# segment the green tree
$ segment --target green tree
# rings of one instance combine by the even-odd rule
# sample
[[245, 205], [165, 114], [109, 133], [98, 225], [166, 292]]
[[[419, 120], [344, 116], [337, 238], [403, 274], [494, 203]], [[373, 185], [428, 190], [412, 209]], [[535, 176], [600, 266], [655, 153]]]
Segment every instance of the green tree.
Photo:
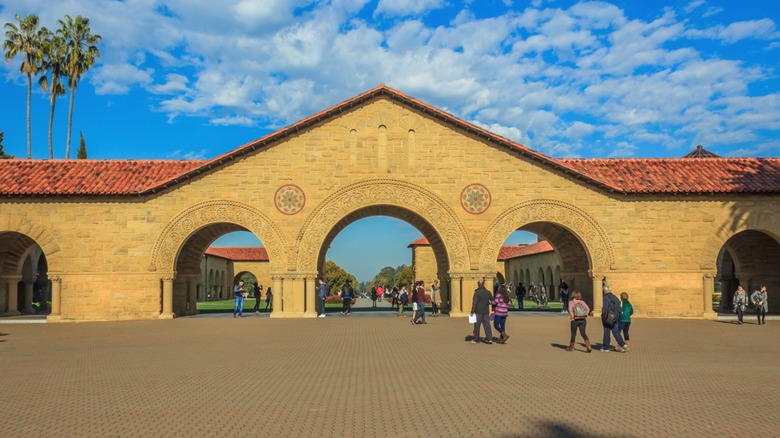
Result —
[[24, 56], [20, 71], [27, 76], [28, 87], [27, 100], [27, 156], [31, 159], [31, 109], [32, 77], [38, 73], [43, 62], [43, 41], [48, 30], [39, 27], [39, 18], [33, 14], [28, 15], [23, 19], [17, 13], [16, 18], [18, 25], [11, 23], [5, 23], [6, 37], [3, 43], [3, 48], [6, 60], [10, 60], [20, 54]]
[[396, 285], [400, 285], [404, 284], [410, 286], [412, 285], [414, 278], [414, 271], [412, 266], [401, 265], [398, 270], [398, 274], [396, 278]]
[[348, 279], [355, 288], [358, 284], [356, 279], [353, 275], [348, 273], [333, 261], [327, 260], [325, 266], [325, 273], [324, 271], [325, 281], [333, 294], [340, 291], [342, 287]]
[[77, 159], [87, 159], [87, 154], [86, 143], [83, 136], [83, 132], [80, 131], [80, 146], [77, 153]]
[[64, 40], [65, 48], [66, 72], [68, 79], [68, 86], [70, 94], [66, 148], [66, 159], [69, 159], [71, 140], [73, 109], [75, 91], [81, 78], [94, 64], [96, 59], [100, 57], [100, 52], [96, 45], [103, 39], [100, 35], [92, 34], [89, 23], [89, 19], [79, 15], [73, 18], [66, 14], [65, 20], [57, 20], [61, 27], [56, 33]]
[[380, 285], [385, 286], [391, 286], [396, 284], [395, 280], [397, 276], [397, 272], [395, 268], [387, 266], [380, 270], [380, 271], [369, 283], [372, 288]]
[[[43, 43], [44, 53], [44, 60], [42, 65], [42, 69], [45, 73], [41, 77], [38, 83], [44, 91], [49, 91], [50, 95], [50, 117], [48, 131], [48, 140], [50, 159], [54, 159], [53, 136], [53, 121], [55, 112], [56, 98], [65, 94], [66, 90], [63, 80], [66, 76], [66, 63], [65, 52], [66, 48], [63, 39], [59, 35], [51, 33], [47, 29]], [[51, 76], [50, 80], [47, 75]]]
[[0, 159], [10, 159], [15, 157], [12, 155], [8, 155], [4, 152], [3, 147], [4, 132], [0, 131]]

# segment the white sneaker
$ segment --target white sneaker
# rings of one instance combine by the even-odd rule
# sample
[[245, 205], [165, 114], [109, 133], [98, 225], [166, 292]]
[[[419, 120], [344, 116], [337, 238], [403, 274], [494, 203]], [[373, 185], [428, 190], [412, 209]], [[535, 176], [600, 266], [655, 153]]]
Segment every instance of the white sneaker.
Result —
[[323, 318], [321, 317], [326, 317], [326, 315], [325, 314], [321, 314], [317, 317]]

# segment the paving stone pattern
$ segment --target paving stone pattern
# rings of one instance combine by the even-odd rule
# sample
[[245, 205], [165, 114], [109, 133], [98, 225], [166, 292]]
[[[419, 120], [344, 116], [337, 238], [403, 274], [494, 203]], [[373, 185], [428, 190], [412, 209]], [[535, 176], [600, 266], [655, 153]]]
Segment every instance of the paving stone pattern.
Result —
[[[191, 317], [165, 321], [0, 325], [0, 373], [3, 383], [0, 395], [0, 433], [5, 437], [225, 436], [318, 437], [691, 437], [777, 436], [780, 425], [780, 321], [757, 327], [753, 321], [741, 326], [731, 322], [636, 319], [632, 328], [632, 352], [587, 353], [579, 342], [574, 353], [564, 351], [568, 338], [568, 320], [563, 316], [510, 315], [507, 325], [511, 338], [506, 345], [471, 344], [466, 340], [472, 329], [463, 318], [428, 318], [429, 325], [412, 326], [407, 318], [354, 316], [288, 320], [259, 317]], [[599, 320], [590, 318], [588, 332], [597, 345], [602, 335]]]

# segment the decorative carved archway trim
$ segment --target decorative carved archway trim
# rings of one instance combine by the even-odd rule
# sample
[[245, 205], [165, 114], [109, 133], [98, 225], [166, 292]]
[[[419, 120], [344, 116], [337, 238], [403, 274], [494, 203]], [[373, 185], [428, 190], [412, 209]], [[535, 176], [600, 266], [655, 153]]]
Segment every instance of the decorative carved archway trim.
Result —
[[390, 205], [402, 208], [413, 212], [426, 221], [438, 232], [446, 249], [450, 270], [467, 271], [469, 267], [469, 247], [465, 228], [450, 207], [433, 193], [409, 182], [389, 179], [375, 179], [352, 184], [338, 191], [319, 204], [302, 228], [297, 240], [298, 258], [296, 271], [316, 272], [319, 252], [323, 243], [330, 232], [343, 218], [353, 212], [364, 208], [380, 205]]
[[610, 269], [614, 269], [615, 263], [614, 251], [606, 233], [595, 220], [582, 210], [570, 204], [555, 200], [539, 199], [524, 202], [510, 208], [505, 211], [489, 225], [485, 234], [480, 257], [480, 266], [485, 270], [494, 267], [501, 247], [509, 234], [526, 224], [538, 222], [546, 222], [561, 226], [569, 230], [581, 241], [589, 258], [590, 270], [604, 272]]
[[[41, 249], [46, 258], [49, 273], [58, 272], [63, 272], [65, 267], [65, 263], [62, 257], [61, 247], [53, 233], [46, 228], [36, 223], [27, 217], [16, 214], [0, 214], [0, 233], [11, 232], [15, 232], [28, 237], [34, 241]], [[21, 273], [22, 266], [18, 266], [18, 273]]]
[[181, 248], [191, 236], [199, 230], [211, 224], [224, 223], [231, 223], [245, 228], [260, 238], [269, 255], [270, 268], [283, 267], [287, 265], [288, 258], [280, 231], [276, 226], [265, 214], [249, 205], [234, 201], [220, 200], [202, 202], [190, 207], [181, 212], [169, 222], [157, 240], [152, 253], [150, 271], [169, 272], [175, 269], [176, 258]]
[[780, 243], [780, 215], [774, 210], [764, 208], [752, 210], [748, 212], [735, 213], [734, 220], [722, 224], [712, 231], [702, 250], [699, 266], [700, 270], [711, 272], [717, 272], [717, 259], [721, 249], [731, 238], [740, 233], [746, 231], [759, 231], [767, 234]]

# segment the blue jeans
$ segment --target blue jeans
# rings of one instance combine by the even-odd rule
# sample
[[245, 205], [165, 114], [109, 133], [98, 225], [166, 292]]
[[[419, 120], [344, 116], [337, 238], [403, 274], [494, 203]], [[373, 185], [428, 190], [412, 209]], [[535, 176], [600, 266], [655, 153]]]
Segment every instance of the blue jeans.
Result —
[[235, 305], [234, 309], [233, 314], [234, 315], [238, 314], [242, 316], [243, 312], [243, 307], [244, 297], [242, 296], [236, 296], [234, 297], [235, 301]]
[[325, 315], [325, 297], [320, 297], [321, 309], [321, 313], [319, 313]]
[[619, 329], [622, 333], [622, 338], [626, 341], [630, 340], [629, 334], [629, 330], [631, 322], [619, 322]]
[[416, 323], [419, 319], [422, 319], [422, 322], [425, 323], [425, 303], [417, 303], [417, 307], [418, 309], [415, 314], [412, 320]]
[[506, 329], [506, 322], [507, 316], [501, 316], [495, 315], [494, 318], [494, 326], [497, 331], [501, 334], [501, 333], [505, 333]]
[[619, 348], [623, 348], [625, 344], [622, 338], [620, 331], [620, 324], [615, 324], [615, 327], [610, 328], [602, 323], [604, 330], [603, 344], [602, 347], [604, 349], [610, 349], [610, 339], [611, 341], [610, 333], [614, 336]]

